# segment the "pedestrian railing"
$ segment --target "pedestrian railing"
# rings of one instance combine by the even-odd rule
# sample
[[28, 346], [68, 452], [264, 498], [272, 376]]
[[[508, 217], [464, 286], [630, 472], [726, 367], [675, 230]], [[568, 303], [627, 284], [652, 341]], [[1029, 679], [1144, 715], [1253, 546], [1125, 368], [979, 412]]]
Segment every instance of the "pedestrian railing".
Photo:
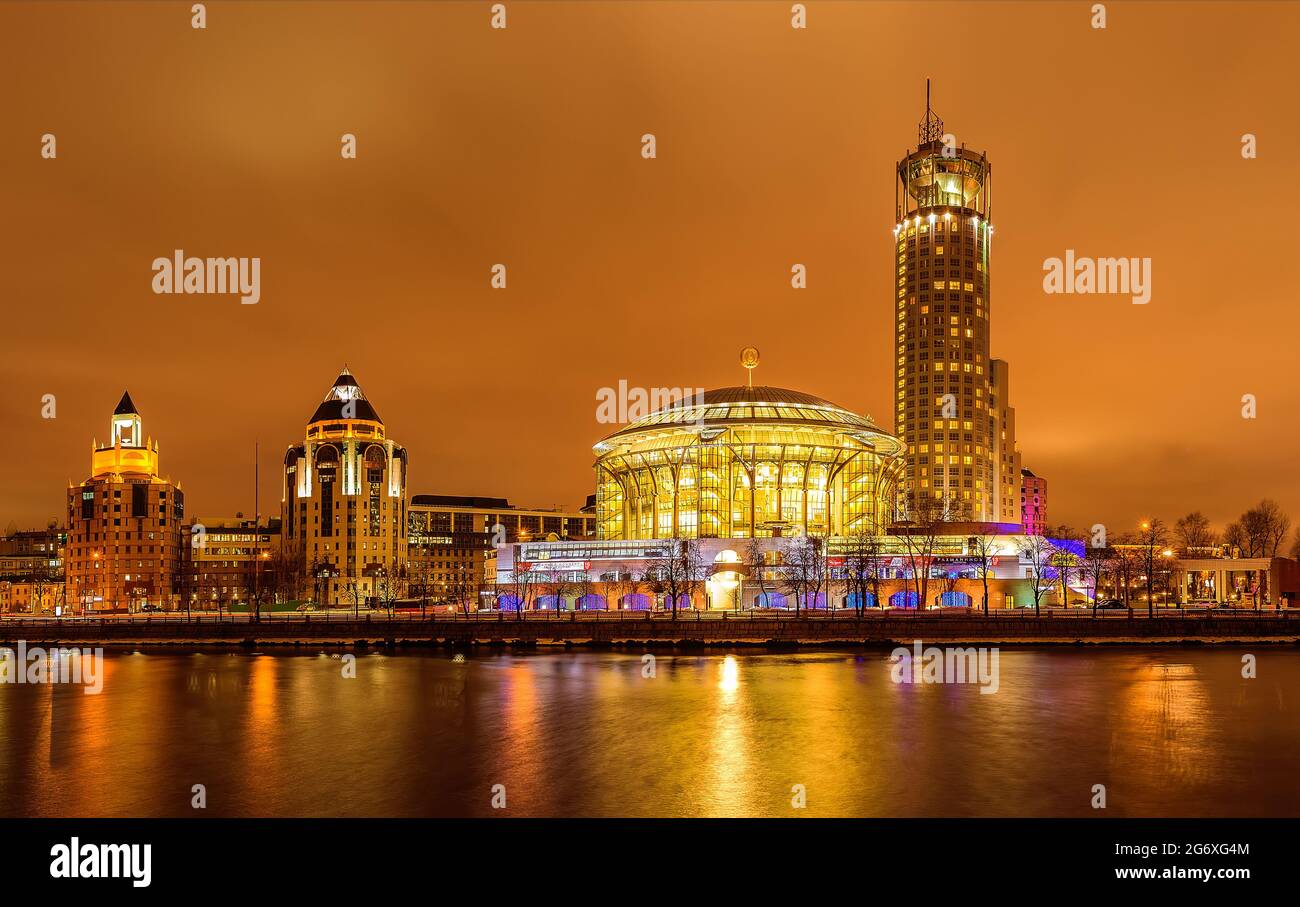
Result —
[[[502, 622], [655, 621], [800, 620], [815, 621], [984, 619], [1006, 621], [1113, 620], [1148, 619], [1148, 609], [1039, 608], [989, 609], [973, 608], [916, 609], [812, 610], [678, 610], [675, 614], [670, 610], [508, 611], [445, 612], [359, 611], [336, 609], [302, 612], [266, 612], [256, 616], [245, 613], [173, 612], [159, 614], [73, 615], [40, 617], [0, 615], [3, 627], [45, 627], [60, 623], [106, 626], [126, 624], [153, 625], [245, 624], [252, 623], [287, 624], [339, 623], [343, 622], [388, 624], [393, 623]], [[1219, 610], [1174, 608], [1157, 608], [1153, 617], [1167, 619], [1239, 620], [1248, 618], [1300, 623], [1300, 609], [1245, 609]]]

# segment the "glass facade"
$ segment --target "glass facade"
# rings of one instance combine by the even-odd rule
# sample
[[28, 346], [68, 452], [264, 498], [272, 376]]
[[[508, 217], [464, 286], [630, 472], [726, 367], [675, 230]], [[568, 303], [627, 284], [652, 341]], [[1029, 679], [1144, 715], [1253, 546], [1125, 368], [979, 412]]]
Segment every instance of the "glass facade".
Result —
[[596, 445], [598, 539], [736, 538], [813, 535], [849, 535], [860, 531], [881, 532], [892, 520], [895, 489], [902, 466], [902, 444], [868, 419], [812, 396], [778, 388], [740, 387], [707, 392], [701, 405], [670, 406], [635, 422]]

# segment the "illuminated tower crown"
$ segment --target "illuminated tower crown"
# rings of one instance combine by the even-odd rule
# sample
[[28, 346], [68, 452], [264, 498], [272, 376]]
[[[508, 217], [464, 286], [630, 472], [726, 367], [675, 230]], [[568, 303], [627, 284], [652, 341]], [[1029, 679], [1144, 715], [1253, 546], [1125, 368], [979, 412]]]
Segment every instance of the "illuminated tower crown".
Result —
[[158, 444], [150, 439], [145, 439], [142, 432], [142, 420], [128, 392], [124, 393], [111, 418], [109, 443], [101, 447], [95, 442], [92, 446], [92, 476], [97, 477], [109, 475], [133, 475], [156, 476], [158, 472]]
[[337, 434], [349, 431], [348, 425], [324, 423], [368, 423], [369, 433], [378, 438], [384, 438], [383, 422], [352, 374], [345, 366], [309, 421], [309, 437], [313, 436], [311, 427], [320, 427], [320, 433]]
[[945, 142], [944, 122], [930, 106], [930, 87], [927, 79], [927, 98], [925, 115], [918, 125], [918, 142], [916, 150], [907, 155], [898, 165], [898, 184], [904, 190], [900, 205], [896, 194], [896, 217], [905, 220], [910, 217], [929, 215], [931, 209], [951, 209], [954, 213], [959, 209], [986, 219], [989, 215], [989, 204], [991, 168], [986, 155], [966, 148], [965, 143]]

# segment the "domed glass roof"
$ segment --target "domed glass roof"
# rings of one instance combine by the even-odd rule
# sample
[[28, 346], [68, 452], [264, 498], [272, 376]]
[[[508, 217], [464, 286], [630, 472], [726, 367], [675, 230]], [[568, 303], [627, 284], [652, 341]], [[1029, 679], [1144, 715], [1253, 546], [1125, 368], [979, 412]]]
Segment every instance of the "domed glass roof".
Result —
[[646, 430], [692, 424], [708, 427], [725, 427], [740, 424], [783, 424], [842, 431], [867, 432], [892, 437], [870, 419], [813, 395], [783, 388], [764, 386], [734, 386], [705, 391], [702, 396], [686, 396], [634, 421], [607, 437], [605, 441]]

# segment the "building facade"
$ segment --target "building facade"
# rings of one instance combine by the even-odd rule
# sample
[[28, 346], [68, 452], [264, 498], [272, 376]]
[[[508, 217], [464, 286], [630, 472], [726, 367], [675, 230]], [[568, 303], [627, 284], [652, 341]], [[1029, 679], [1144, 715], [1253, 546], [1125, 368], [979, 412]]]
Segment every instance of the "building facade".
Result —
[[159, 475], [159, 445], [142, 434], [142, 420], [128, 392], [124, 394], [111, 418], [109, 442], [103, 446], [93, 443], [91, 477], [68, 488], [67, 535], [65, 566], [66, 600], [73, 610], [140, 610], [147, 607], [173, 610], [179, 606], [182, 570], [181, 547], [184, 500], [180, 486]]
[[503, 545], [530, 540], [561, 540], [591, 538], [595, 533], [595, 512], [517, 508], [504, 498], [444, 495], [415, 495], [410, 499], [408, 525], [408, 594], [411, 598], [474, 608], [496, 579], [497, 550]]
[[1021, 515], [1020, 489], [1022, 472], [1022, 458], [1016, 443], [1016, 417], [1014, 407], [1010, 406], [1010, 387], [1009, 364], [1003, 360], [995, 359], [990, 362], [989, 403], [988, 409], [993, 441], [994, 480], [995, 484], [994, 522], [1019, 523]]
[[903, 447], [896, 438], [865, 417], [809, 394], [778, 387], [726, 387], [677, 400], [609, 435], [595, 445], [597, 537], [603, 540], [777, 537], [795, 535], [847, 535], [882, 532], [891, 521]]
[[349, 605], [372, 598], [399, 598], [406, 580], [407, 548], [407, 451], [387, 436], [387, 428], [351, 373], [345, 367], [305, 426], [304, 441], [290, 447], [283, 460], [282, 541], [287, 554], [304, 566], [317, 602], [330, 605]]
[[280, 556], [280, 520], [273, 519], [263, 526], [237, 515], [229, 518], [196, 517], [185, 526], [183, 553], [183, 605], [187, 603], [190, 610], [225, 611], [247, 610], [257, 598], [263, 605], [286, 592], [283, 561]]
[[1021, 469], [1020, 501], [1021, 511], [1021, 525], [1025, 534], [1037, 535], [1042, 533], [1047, 525], [1047, 483], [1045, 479], [1036, 475], [1028, 469]]
[[0, 581], [0, 613], [28, 614], [49, 613], [61, 615], [66, 603], [66, 588], [62, 581], [56, 582], [25, 580], [21, 581]]
[[974, 521], [1016, 521], [1019, 515], [1014, 500], [1018, 480], [1013, 419], [1006, 425], [1009, 410], [1004, 387], [994, 400], [998, 378], [990, 355], [992, 227], [990, 223], [991, 165], [986, 155], [951, 143], [938, 116], [928, 107], [919, 127], [917, 148], [897, 163], [896, 222], [894, 229], [896, 333], [895, 432], [906, 446], [906, 462], [899, 503], [904, 515], [915, 513], [922, 498], [942, 501], [945, 510]]
[[[804, 595], [799, 608], [838, 609], [858, 607], [846, 576], [855, 541], [836, 537], [825, 542], [825, 578], [817, 592], [802, 592], [792, 577], [799, 573], [786, 564], [793, 546], [807, 540], [770, 537], [739, 544], [729, 539], [701, 539], [691, 543], [693, 566], [685, 569], [674, 585], [664, 581], [665, 562], [678, 551], [678, 540], [594, 540], [563, 542], [527, 542], [504, 546], [499, 553], [497, 582], [483, 607], [505, 610], [669, 610], [670, 584], [679, 588], [677, 610], [794, 609], [796, 596]], [[919, 569], [929, 570], [926, 607], [982, 607], [983, 598], [982, 556], [975, 535], [937, 536], [923, 558], [899, 536], [883, 536], [878, 542], [879, 605], [896, 608], [917, 608], [919, 592], [913, 579]], [[1014, 536], [996, 536], [987, 541], [989, 609], [1000, 610], [1030, 605], [1033, 601], [1031, 569]], [[1054, 582], [1045, 583], [1041, 601], [1047, 605], [1057, 594]], [[862, 607], [878, 607], [873, 597], [867, 598]]]

